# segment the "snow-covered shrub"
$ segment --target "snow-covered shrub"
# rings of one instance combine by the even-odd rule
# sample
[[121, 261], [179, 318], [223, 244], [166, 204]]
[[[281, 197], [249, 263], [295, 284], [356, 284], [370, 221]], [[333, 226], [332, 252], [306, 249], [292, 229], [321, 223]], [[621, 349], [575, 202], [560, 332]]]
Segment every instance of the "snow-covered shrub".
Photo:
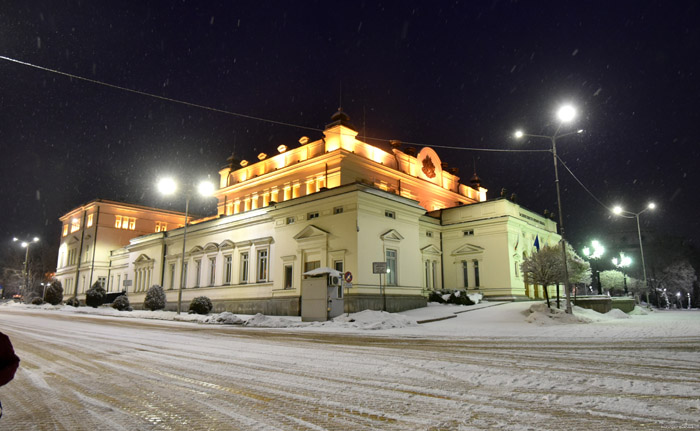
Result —
[[101, 283], [96, 281], [86, 292], [86, 305], [96, 308], [103, 304], [106, 298], [106, 292]]
[[50, 286], [46, 290], [45, 297], [45, 301], [52, 305], [57, 305], [62, 301], [63, 297], [63, 289], [60, 281], [57, 280], [52, 282]]
[[80, 302], [77, 298], [73, 297], [72, 297], [66, 301], [66, 305], [75, 307], [79, 307], [80, 306]]
[[445, 302], [443, 298], [442, 297], [442, 293], [438, 291], [431, 291], [429, 295], [428, 302], [443, 303]]
[[446, 301], [451, 304], [464, 305], [474, 305], [474, 302], [472, 302], [465, 291], [455, 291], [451, 293], [449, 299]]
[[211, 300], [207, 297], [204, 296], [194, 297], [189, 306], [189, 312], [204, 315], [209, 314], [213, 307]]
[[129, 299], [124, 295], [120, 295], [113, 301], [112, 306], [115, 309], [119, 311], [131, 311], [133, 310], [131, 306], [130, 305]]
[[42, 305], [44, 302], [42, 298], [40, 297], [35, 297], [31, 300], [31, 304], [36, 305]]
[[158, 285], [153, 285], [148, 289], [144, 302], [144, 308], [152, 311], [164, 309], [166, 304], [166, 296], [164, 291], [162, 287]]

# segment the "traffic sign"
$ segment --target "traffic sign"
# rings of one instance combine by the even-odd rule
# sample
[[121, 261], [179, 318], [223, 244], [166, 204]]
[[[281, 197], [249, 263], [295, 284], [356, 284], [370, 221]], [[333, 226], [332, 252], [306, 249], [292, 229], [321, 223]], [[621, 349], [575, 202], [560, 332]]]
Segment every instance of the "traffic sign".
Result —
[[348, 283], [350, 283], [352, 281], [353, 277], [350, 271], [347, 271], [344, 275], [344, 280]]

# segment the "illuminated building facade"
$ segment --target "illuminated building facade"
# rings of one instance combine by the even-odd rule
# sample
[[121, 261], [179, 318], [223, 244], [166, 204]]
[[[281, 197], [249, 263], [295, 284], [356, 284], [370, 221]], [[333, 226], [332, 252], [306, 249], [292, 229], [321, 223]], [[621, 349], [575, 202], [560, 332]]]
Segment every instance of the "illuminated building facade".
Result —
[[[532, 252], [535, 238], [542, 244], [558, 242], [555, 223], [504, 199], [486, 201], [486, 192], [475, 175], [469, 185], [460, 183], [456, 170], [447, 167], [432, 148], [402, 150], [400, 143], [392, 142], [391, 152], [358, 140], [356, 131], [350, 126], [347, 116], [339, 109], [317, 142], [302, 138], [296, 148], [278, 147], [278, 154], [269, 157], [261, 153], [255, 163], [233, 160], [219, 172], [218, 217], [199, 220], [188, 227], [186, 240], [184, 305], [197, 295], [210, 297], [217, 311], [295, 315], [300, 313], [300, 287], [304, 271], [327, 266], [353, 275], [352, 286], [345, 295], [346, 310], [381, 309], [380, 276], [373, 273], [373, 262], [385, 262], [389, 273], [382, 275], [388, 312], [423, 306], [430, 291], [456, 289], [482, 292], [486, 297], [514, 300], [541, 295], [525, 282], [518, 268], [524, 254]], [[126, 288], [132, 304], [139, 307], [150, 285], [163, 285], [172, 310], [180, 287], [183, 229], [153, 231], [131, 237], [128, 243], [110, 249], [106, 283], [109, 291], [120, 291], [125, 279], [134, 281]], [[72, 212], [61, 219], [70, 221]]]

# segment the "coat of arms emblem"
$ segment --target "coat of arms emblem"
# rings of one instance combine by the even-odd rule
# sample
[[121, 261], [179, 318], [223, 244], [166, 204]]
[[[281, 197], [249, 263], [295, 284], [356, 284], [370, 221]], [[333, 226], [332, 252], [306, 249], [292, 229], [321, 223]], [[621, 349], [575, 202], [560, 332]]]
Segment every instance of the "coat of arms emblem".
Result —
[[425, 175], [429, 178], [433, 178], [436, 176], [435, 171], [435, 167], [432, 161], [429, 156], [426, 155], [422, 162], [422, 170]]

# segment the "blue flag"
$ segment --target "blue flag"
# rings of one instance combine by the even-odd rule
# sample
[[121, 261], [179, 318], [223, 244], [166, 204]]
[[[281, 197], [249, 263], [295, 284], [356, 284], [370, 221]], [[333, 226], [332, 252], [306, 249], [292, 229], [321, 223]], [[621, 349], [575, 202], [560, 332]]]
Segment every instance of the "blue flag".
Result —
[[537, 235], [535, 240], [534, 242], [534, 246], [538, 252], [540, 249], [540, 247], [538, 235]]

